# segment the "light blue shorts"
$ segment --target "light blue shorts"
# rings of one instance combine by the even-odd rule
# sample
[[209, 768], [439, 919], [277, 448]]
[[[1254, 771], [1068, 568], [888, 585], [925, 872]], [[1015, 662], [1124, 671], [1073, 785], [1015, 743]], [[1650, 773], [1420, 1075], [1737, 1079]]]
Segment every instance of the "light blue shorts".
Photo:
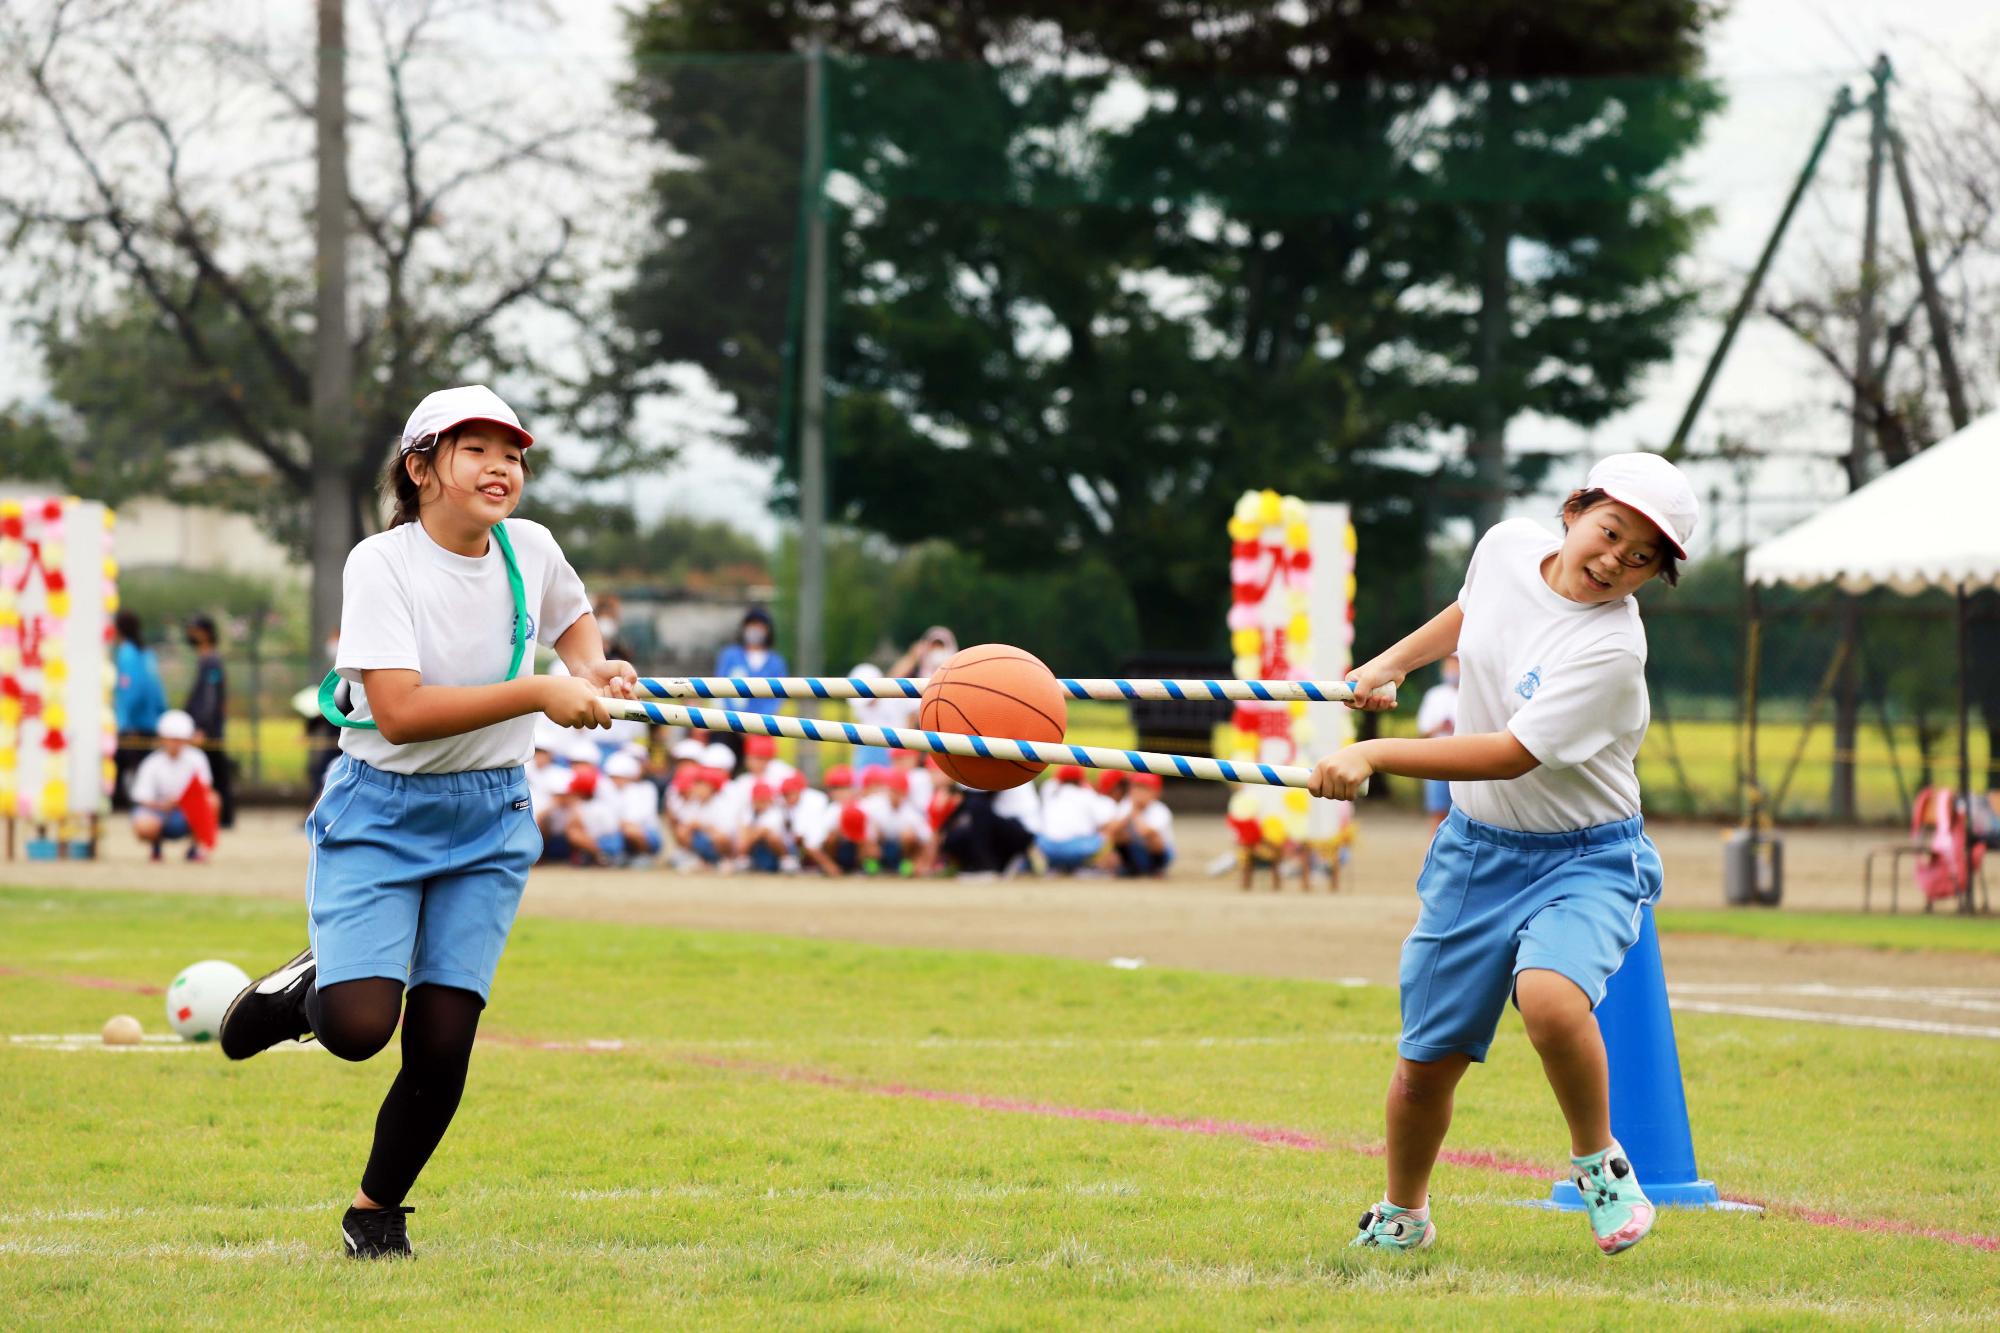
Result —
[[382, 771], [344, 754], [336, 758], [306, 826], [312, 845], [307, 881], [307, 899], [319, 987], [364, 977], [386, 977], [414, 986], [434, 984], [465, 989], [486, 999], [532, 866], [543, 850], [522, 767], [443, 774], [403, 775]]
[[1577, 984], [1595, 1008], [1639, 933], [1641, 908], [1660, 897], [1664, 879], [1657, 851], [1645, 834], [1642, 817], [1567, 833], [1527, 833], [1483, 824], [1453, 809], [1433, 838], [1418, 884], [1421, 915], [1402, 950], [1400, 992], [1403, 1028], [1398, 1052], [1409, 1060], [1430, 1061], [1458, 1052], [1483, 1062], [1519, 972], [1530, 969], [1552, 970]]

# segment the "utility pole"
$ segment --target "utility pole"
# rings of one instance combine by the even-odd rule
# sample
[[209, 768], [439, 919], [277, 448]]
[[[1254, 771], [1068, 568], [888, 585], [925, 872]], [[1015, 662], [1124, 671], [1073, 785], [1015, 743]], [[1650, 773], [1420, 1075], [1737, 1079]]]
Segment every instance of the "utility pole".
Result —
[[[825, 565], [824, 532], [826, 506], [824, 426], [824, 390], [827, 246], [825, 204], [824, 46], [815, 38], [808, 50], [805, 83], [804, 208], [806, 232], [806, 261], [800, 378], [800, 510], [798, 632], [798, 668], [807, 676], [825, 675], [824, 648]], [[817, 772], [817, 753], [801, 750], [807, 772]]]
[[348, 197], [344, 68], [344, 0], [318, 0], [317, 92], [315, 113], [318, 173], [316, 215], [316, 320], [311, 402], [313, 481], [310, 519], [312, 568], [311, 633], [317, 650], [339, 627], [343, 570], [353, 523], [346, 481], [351, 462], [352, 359], [347, 326], [347, 243]]
[[[1881, 191], [1888, 144], [1887, 93], [1892, 70], [1885, 53], [1870, 68], [1874, 86], [1869, 96], [1870, 138], [1857, 317], [1849, 452], [1845, 462], [1851, 492], [1867, 482], [1866, 464], [1880, 399], [1874, 348], [1877, 338], [1878, 247]], [[1855, 754], [1858, 741], [1859, 689], [1858, 653], [1854, 651], [1860, 635], [1860, 601], [1857, 595], [1843, 593], [1840, 616], [1842, 664], [1835, 688], [1835, 734], [1829, 812], [1834, 821], [1849, 822], [1856, 816]]]

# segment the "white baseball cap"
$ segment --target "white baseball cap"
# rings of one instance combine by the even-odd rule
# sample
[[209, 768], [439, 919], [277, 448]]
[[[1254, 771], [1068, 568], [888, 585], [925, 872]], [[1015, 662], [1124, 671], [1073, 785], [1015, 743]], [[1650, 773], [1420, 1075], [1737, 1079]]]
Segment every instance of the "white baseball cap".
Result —
[[689, 737], [674, 743], [669, 751], [673, 759], [689, 759], [701, 763], [706, 752], [705, 743]]
[[567, 745], [564, 756], [573, 766], [583, 765], [595, 767], [602, 763], [602, 752], [598, 745], [587, 738], [572, 737]]
[[638, 759], [628, 753], [620, 751], [611, 755], [603, 764], [603, 770], [606, 776], [616, 779], [635, 779], [642, 776], [642, 767]]
[[156, 733], [159, 738], [187, 741], [194, 737], [195, 725], [191, 715], [181, 709], [170, 709], [161, 713], [156, 724]]
[[702, 763], [707, 767], [717, 769], [725, 773], [732, 773], [736, 766], [736, 755], [730, 747], [720, 742], [711, 742], [704, 748]]
[[466, 385], [435, 391], [424, 398], [408, 419], [401, 440], [401, 451], [406, 454], [426, 441], [466, 423], [478, 421], [498, 425], [514, 433], [523, 449], [533, 444], [533, 437], [522, 427], [516, 414], [495, 392], [485, 385]]
[[1699, 519], [1699, 507], [1695, 492], [1679, 469], [1660, 455], [1646, 452], [1632, 452], [1608, 456], [1591, 467], [1583, 489], [1602, 489], [1609, 497], [1635, 510], [1654, 522], [1681, 561], [1690, 559], [1690, 549]]

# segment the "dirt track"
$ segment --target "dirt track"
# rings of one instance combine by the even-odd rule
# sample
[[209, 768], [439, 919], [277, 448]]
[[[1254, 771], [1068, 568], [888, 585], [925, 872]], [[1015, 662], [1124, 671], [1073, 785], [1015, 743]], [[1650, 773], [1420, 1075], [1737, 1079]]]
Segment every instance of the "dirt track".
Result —
[[[1428, 821], [1408, 815], [1370, 813], [1340, 894], [1236, 890], [1233, 878], [1208, 878], [1204, 866], [1227, 846], [1220, 818], [1191, 816], [1180, 821], [1181, 857], [1170, 880], [1145, 884], [1104, 879], [961, 882], [675, 875], [664, 871], [537, 870], [523, 910], [542, 915], [842, 938], [891, 944], [1029, 952], [1088, 959], [1143, 958], [1151, 964], [1241, 973], [1394, 984], [1400, 943], [1415, 917], [1412, 887], [1428, 837]], [[1864, 1008], [1875, 1014], [1992, 1025], [2000, 1005], [2000, 960], [1963, 954], [1897, 952], [1674, 934], [1662, 943], [1673, 985], [1692, 985], [1710, 1003], [1725, 985], [1785, 998], [1757, 1002], [1795, 1008], [1855, 1010], [1851, 989], [1875, 986], [1908, 994], [1870, 997]], [[295, 816], [251, 811], [209, 866], [147, 863], [121, 822], [112, 826], [100, 861], [77, 864], [17, 861], [0, 873], [0, 882], [29, 885], [152, 889], [299, 899], [306, 848]], [[1880, 832], [1804, 831], [1786, 835], [1786, 908], [1858, 909], [1862, 859]], [[1721, 907], [1721, 828], [1661, 824], [1652, 830], [1667, 870], [1668, 906]], [[1990, 991], [1991, 999], [1964, 999], [1972, 1013], [1940, 1012], [1936, 991], [1953, 987]], [[1843, 987], [1841, 995], [1798, 995], [1798, 987]]]

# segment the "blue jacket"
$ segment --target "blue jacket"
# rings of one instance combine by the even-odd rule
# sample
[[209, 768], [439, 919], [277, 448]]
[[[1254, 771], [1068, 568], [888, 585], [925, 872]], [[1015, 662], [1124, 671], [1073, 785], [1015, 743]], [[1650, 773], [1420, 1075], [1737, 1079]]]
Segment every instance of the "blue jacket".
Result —
[[156, 655], [151, 650], [120, 639], [114, 654], [115, 683], [113, 699], [116, 731], [120, 734], [155, 734], [160, 714], [167, 708], [164, 690], [158, 671]]
[[[781, 677], [789, 674], [789, 668], [783, 656], [775, 650], [770, 651], [759, 669], [753, 672], [748, 664], [746, 652], [742, 645], [733, 642], [724, 646], [718, 656], [714, 675], [726, 677]], [[779, 714], [784, 701], [776, 699], [743, 699], [722, 701], [729, 711], [752, 712], [767, 715]]]

